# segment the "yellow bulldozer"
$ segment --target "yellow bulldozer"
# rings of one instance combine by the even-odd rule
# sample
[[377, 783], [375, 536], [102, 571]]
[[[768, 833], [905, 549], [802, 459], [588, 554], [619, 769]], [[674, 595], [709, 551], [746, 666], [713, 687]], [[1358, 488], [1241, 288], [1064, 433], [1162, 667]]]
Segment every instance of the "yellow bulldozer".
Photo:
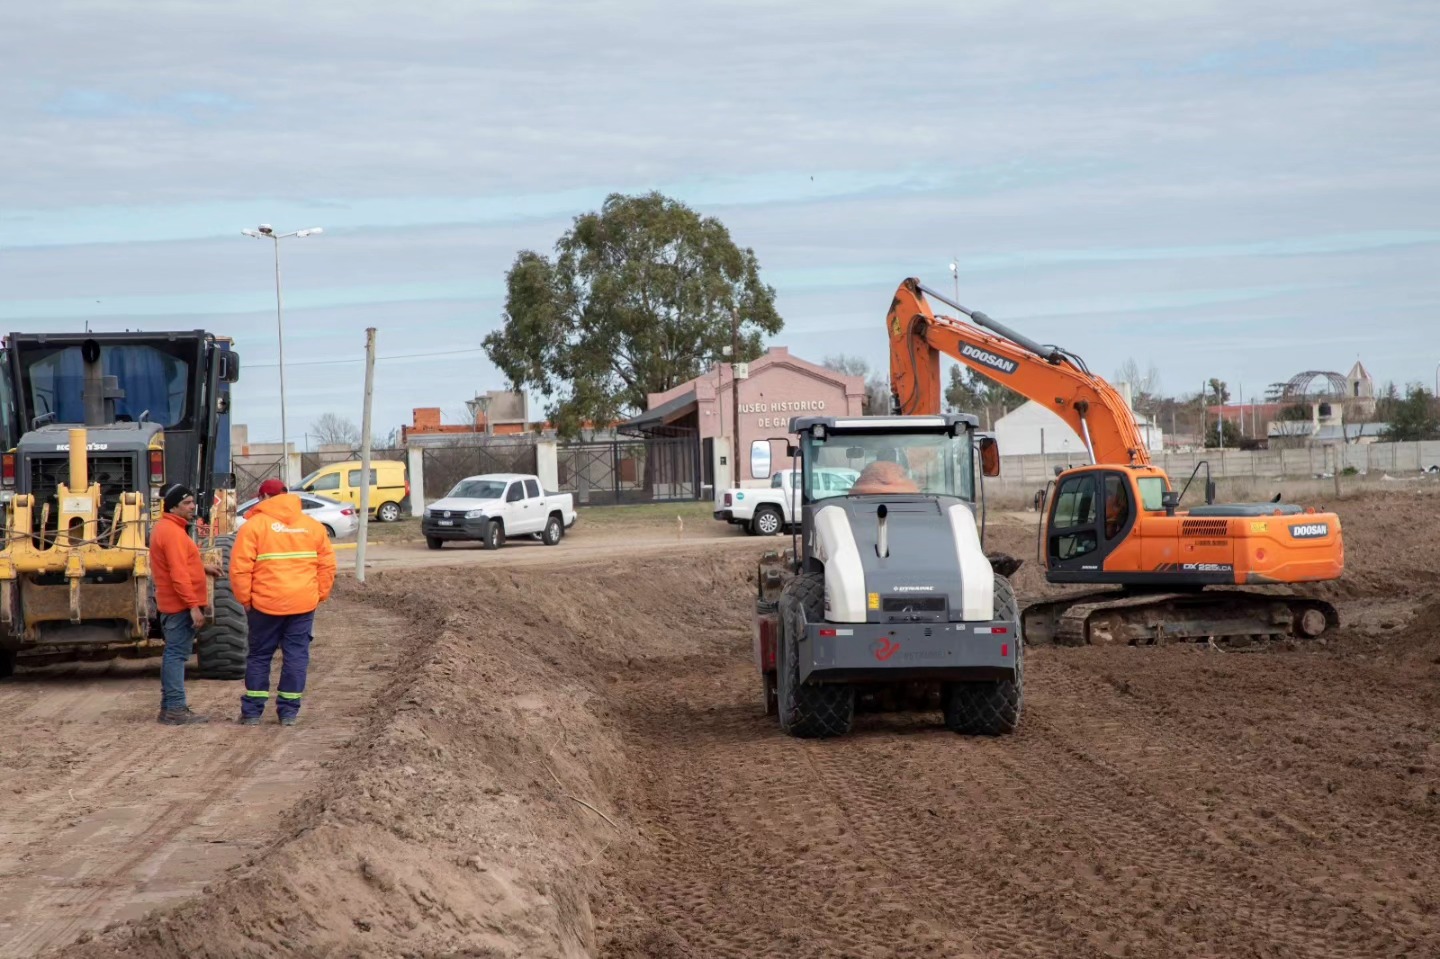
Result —
[[[160, 515], [163, 489], [176, 482], [196, 490], [197, 518], [193, 531], [207, 559], [226, 569], [236, 510], [229, 451], [229, 388], [239, 377], [239, 359], [228, 340], [202, 331], [179, 332], [94, 334], [10, 334], [0, 348], [0, 489], [5, 521], [0, 547], [0, 679], [10, 676], [17, 666], [72, 659], [159, 655], [163, 650], [148, 556], [149, 531]], [[201, 676], [236, 680], [243, 676], [247, 637], [244, 613], [223, 578], [211, 581], [205, 623], [195, 643]]]

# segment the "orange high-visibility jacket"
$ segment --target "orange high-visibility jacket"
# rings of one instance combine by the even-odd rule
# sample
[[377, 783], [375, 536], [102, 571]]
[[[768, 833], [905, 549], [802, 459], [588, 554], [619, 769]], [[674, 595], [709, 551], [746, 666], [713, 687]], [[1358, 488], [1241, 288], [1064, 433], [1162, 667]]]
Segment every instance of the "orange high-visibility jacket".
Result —
[[158, 610], [162, 613], [182, 613], [194, 608], [203, 608], [208, 600], [206, 574], [198, 547], [188, 534], [186, 520], [173, 513], [165, 513], [152, 529], [150, 541], [150, 558]]
[[314, 611], [330, 594], [336, 576], [336, 559], [324, 526], [303, 513], [299, 496], [287, 493], [266, 499], [250, 510], [236, 536], [232, 550], [229, 573], [234, 595], [241, 604], [271, 615], [289, 615]]

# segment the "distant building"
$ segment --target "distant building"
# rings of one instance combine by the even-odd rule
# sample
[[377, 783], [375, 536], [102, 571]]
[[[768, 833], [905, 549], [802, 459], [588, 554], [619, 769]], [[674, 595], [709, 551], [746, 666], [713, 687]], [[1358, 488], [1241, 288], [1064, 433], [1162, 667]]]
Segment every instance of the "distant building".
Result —
[[[1003, 455], [1018, 455], [1053, 454], [1077, 457], [1076, 462], [1088, 461], [1088, 453], [1082, 440], [1061, 417], [1046, 405], [1029, 401], [995, 421], [993, 431]], [[1132, 410], [1132, 415], [1148, 449], [1154, 453], [1164, 450], [1164, 435], [1160, 427], [1147, 417]]]
[[[750, 469], [750, 444], [757, 439], [787, 438], [790, 417], [808, 415], [845, 417], [861, 415], [865, 389], [863, 377], [846, 375], [792, 355], [787, 347], [775, 346], [748, 364], [717, 363], [711, 370], [670, 390], [649, 395], [645, 412], [620, 425], [621, 431], [652, 436], [695, 437], [704, 469], [704, 485], [720, 489], [730, 485], [753, 485], [767, 481], [770, 475], [753, 476]], [[772, 442], [772, 469], [780, 468], [781, 445]], [[731, 450], [739, 450], [738, 464], [731, 464]], [[733, 438], [738, 424], [738, 444]]]
[[529, 423], [527, 417], [528, 408], [526, 394], [518, 391], [489, 391], [465, 402], [469, 422], [444, 424], [441, 410], [437, 407], [416, 408], [412, 410], [412, 425], [400, 427], [402, 446], [411, 435], [465, 434], [508, 435], [522, 434], [540, 425]]

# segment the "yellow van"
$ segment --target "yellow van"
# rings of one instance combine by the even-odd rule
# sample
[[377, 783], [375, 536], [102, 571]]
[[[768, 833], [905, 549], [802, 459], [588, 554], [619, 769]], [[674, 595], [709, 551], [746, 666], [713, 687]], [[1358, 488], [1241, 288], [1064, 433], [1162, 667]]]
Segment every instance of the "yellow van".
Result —
[[[372, 517], [383, 522], [393, 522], [399, 519], [408, 504], [410, 490], [406, 474], [406, 465], [403, 461], [375, 460], [371, 462], [371, 482], [369, 502]], [[362, 463], [358, 460], [325, 465], [303, 478], [299, 485], [302, 490], [350, 503], [358, 509], [360, 505]]]

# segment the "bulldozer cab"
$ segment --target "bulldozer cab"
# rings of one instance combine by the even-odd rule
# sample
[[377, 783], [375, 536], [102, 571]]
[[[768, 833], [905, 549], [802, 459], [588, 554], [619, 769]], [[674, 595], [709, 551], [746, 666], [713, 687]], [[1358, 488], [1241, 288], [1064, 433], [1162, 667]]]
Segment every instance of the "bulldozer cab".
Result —
[[229, 385], [238, 379], [239, 361], [227, 340], [200, 332], [98, 334], [11, 334], [6, 341], [0, 369], [0, 421], [6, 453], [0, 478], [9, 494], [33, 494], [40, 503], [52, 498], [68, 467], [68, 429], [86, 427], [90, 478], [102, 486], [102, 508], [112, 508], [121, 491], [138, 490], [152, 507], [164, 486], [179, 482], [196, 490], [200, 518], [208, 520], [215, 489], [231, 485], [229, 458]]
[[951, 496], [973, 504], [976, 498], [976, 420], [970, 416], [949, 415], [932, 417], [796, 418], [791, 429], [799, 435], [802, 467], [802, 503], [811, 504], [835, 497], [885, 493]]
[[[150, 589], [149, 532], [160, 511], [162, 489], [176, 482], [195, 489], [199, 521], [211, 537], [219, 530], [211, 517], [230, 518], [235, 497], [214, 494], [232, 483], [229, 462], [229, 385], [238, 378], [238, 359], [227, 341], [199, 331], [166, 333], [74, 334], [10, 334], [0, 352], [0, 499], [5, 507], [4, 541], [0, 545], [0, 679], [9, 674], [22, 652], [33, 659], [37, 648], [121, 648], [147, 656], [158, 650]], [[214, 665], [212, 651], [234, 660], [235, 636], [243, 643], [233, 608], [228, 608], [227, 645], [214, 642], [203, 631], [198, 644], [202, 674], [234, 673]], [[207, 601], [207, 631], [214, 632], [216, 603]], [[205, 548], [215, 560], [220, 548], [213, 540]]]

